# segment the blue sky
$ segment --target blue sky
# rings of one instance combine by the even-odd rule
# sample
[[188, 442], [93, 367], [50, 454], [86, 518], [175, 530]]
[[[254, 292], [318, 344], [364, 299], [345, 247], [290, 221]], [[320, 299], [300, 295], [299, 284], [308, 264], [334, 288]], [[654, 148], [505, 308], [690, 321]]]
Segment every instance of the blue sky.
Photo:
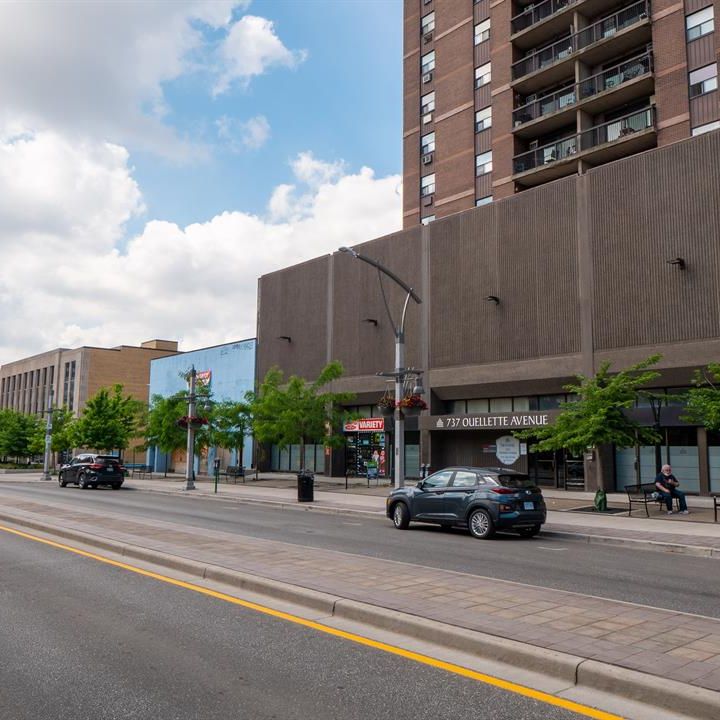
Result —
[[[164, 85], [165, 95], [171, 111], [165, 120], [188, 138], [213, 143], [212, 153], [204, 163], [180, 164], [145, 153], [133, 153], [131, 157], [150, 215], [170, 219], [183, 225], [207, 219], [225, 210], [237, 208], [252, 213], [263, 214], [272, 187], [290, 180], [289, 160], [301, 151], [311, 150], [316, 157], [327, 161], [344, 160], [351, 171], [367, 164], [382, 176], [401, 172], [402, 58], [402, 3], [398, 0], [301, 0], [280, 2], [263, 0], [253, 2], [246, 11], [273, 20], [275, 32], [289, 50], [307, 50], [307, 58], [294, 69], [278, 67], [251, 81], [248, 87], [234, 86], [231, 91], [213, 99], [208, 93], [206, 78], [202, 73], [180, 78]], [[233, 152], [217, 143], [215, 123], [223, 115], [243, 121], [260, 114], [268, 120], [271, 136], [263, 148]], [[132, 223], [137, 229], [141, 218]]]
[[[402, 4], [399, 0], [141, 0], [58, 0], [41, 4], [11, 0], [0, 3], [0, 246], [4, 261], [0, 266], [0, 364], [60, 346], [136, 344], [151, 338], [177, 339], [185, 351], [255, 336], [257, 279], [264, 274], [401, 228]], [[91, 268], [102, 284], [77, 283], [78, 268]], [[217, 283], [218, 274], [233, 277], [233, 283]]]

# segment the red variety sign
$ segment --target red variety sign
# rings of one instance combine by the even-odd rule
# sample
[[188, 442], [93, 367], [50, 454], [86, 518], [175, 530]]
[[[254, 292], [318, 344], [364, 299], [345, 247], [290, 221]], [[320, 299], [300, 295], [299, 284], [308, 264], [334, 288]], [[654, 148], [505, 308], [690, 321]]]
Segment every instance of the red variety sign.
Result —
[[383, 431], [385, 428], [385, 422], [383, 418], [364, 418], [349, 422], [344, 424], [344, 432], [374, 432]]

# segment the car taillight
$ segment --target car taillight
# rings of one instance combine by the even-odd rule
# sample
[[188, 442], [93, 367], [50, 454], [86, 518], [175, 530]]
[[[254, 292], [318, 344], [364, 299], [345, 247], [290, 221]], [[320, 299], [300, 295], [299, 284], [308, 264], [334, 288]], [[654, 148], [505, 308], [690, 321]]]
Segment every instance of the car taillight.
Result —
[[117, 465], [117, 470], [121, 472], [123, 472], [125, 471], [125, 467], [121, 465]]
[[97, 463], [93, 463], [88, 467], [93, 470], [99, 470], [103, 469], [104, 465]]
[[515, 489], [499, 486], [490, 488], [490, 491], [494, 493], [503, 495], [514, 494], [517, 492]]

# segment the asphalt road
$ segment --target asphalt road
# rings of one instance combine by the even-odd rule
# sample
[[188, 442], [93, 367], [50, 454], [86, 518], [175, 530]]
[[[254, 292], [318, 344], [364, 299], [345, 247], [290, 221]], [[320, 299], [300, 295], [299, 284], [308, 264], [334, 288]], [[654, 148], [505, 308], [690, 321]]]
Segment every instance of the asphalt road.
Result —
[[513, 535], [499, 535], [491, 541], [476, 541], [462, 530], [444, 531], [434, 526], [412, 525], [408, 531], [395, 531], [389, 520], [358, 515], [340, 515], [276, 509], [271, 507], [187, 496], [177, 497], [127, 489], [90, 491], [31, 483], [3, 485], [0, 491], [38, 500], [60, 501], [82, 507], [153, 518], [195, 526], [309, 546], [395, 560], [580, 593], [720, 618], [720, 587], [717, 582], [719, 564], [717, 560], [656, 552], [578, 543], [541, 536], [528, 541]]
[[579, 715], [460, 676], [187, 590], [6, 533], [0, 533], [0, 716], [7, 720], [272, 720], [438, 720], [463, 717], [472, 720], [571, 720]]

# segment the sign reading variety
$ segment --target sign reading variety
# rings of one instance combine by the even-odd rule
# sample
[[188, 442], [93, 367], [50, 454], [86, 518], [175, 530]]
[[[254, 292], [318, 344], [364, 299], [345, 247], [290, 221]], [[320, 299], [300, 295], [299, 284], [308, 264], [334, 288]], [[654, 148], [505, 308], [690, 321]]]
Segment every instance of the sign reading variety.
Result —
[[385, 428], [385, 422], [383, 418], [362, 418], [344, 424], [344, 432], [382, 432]]

